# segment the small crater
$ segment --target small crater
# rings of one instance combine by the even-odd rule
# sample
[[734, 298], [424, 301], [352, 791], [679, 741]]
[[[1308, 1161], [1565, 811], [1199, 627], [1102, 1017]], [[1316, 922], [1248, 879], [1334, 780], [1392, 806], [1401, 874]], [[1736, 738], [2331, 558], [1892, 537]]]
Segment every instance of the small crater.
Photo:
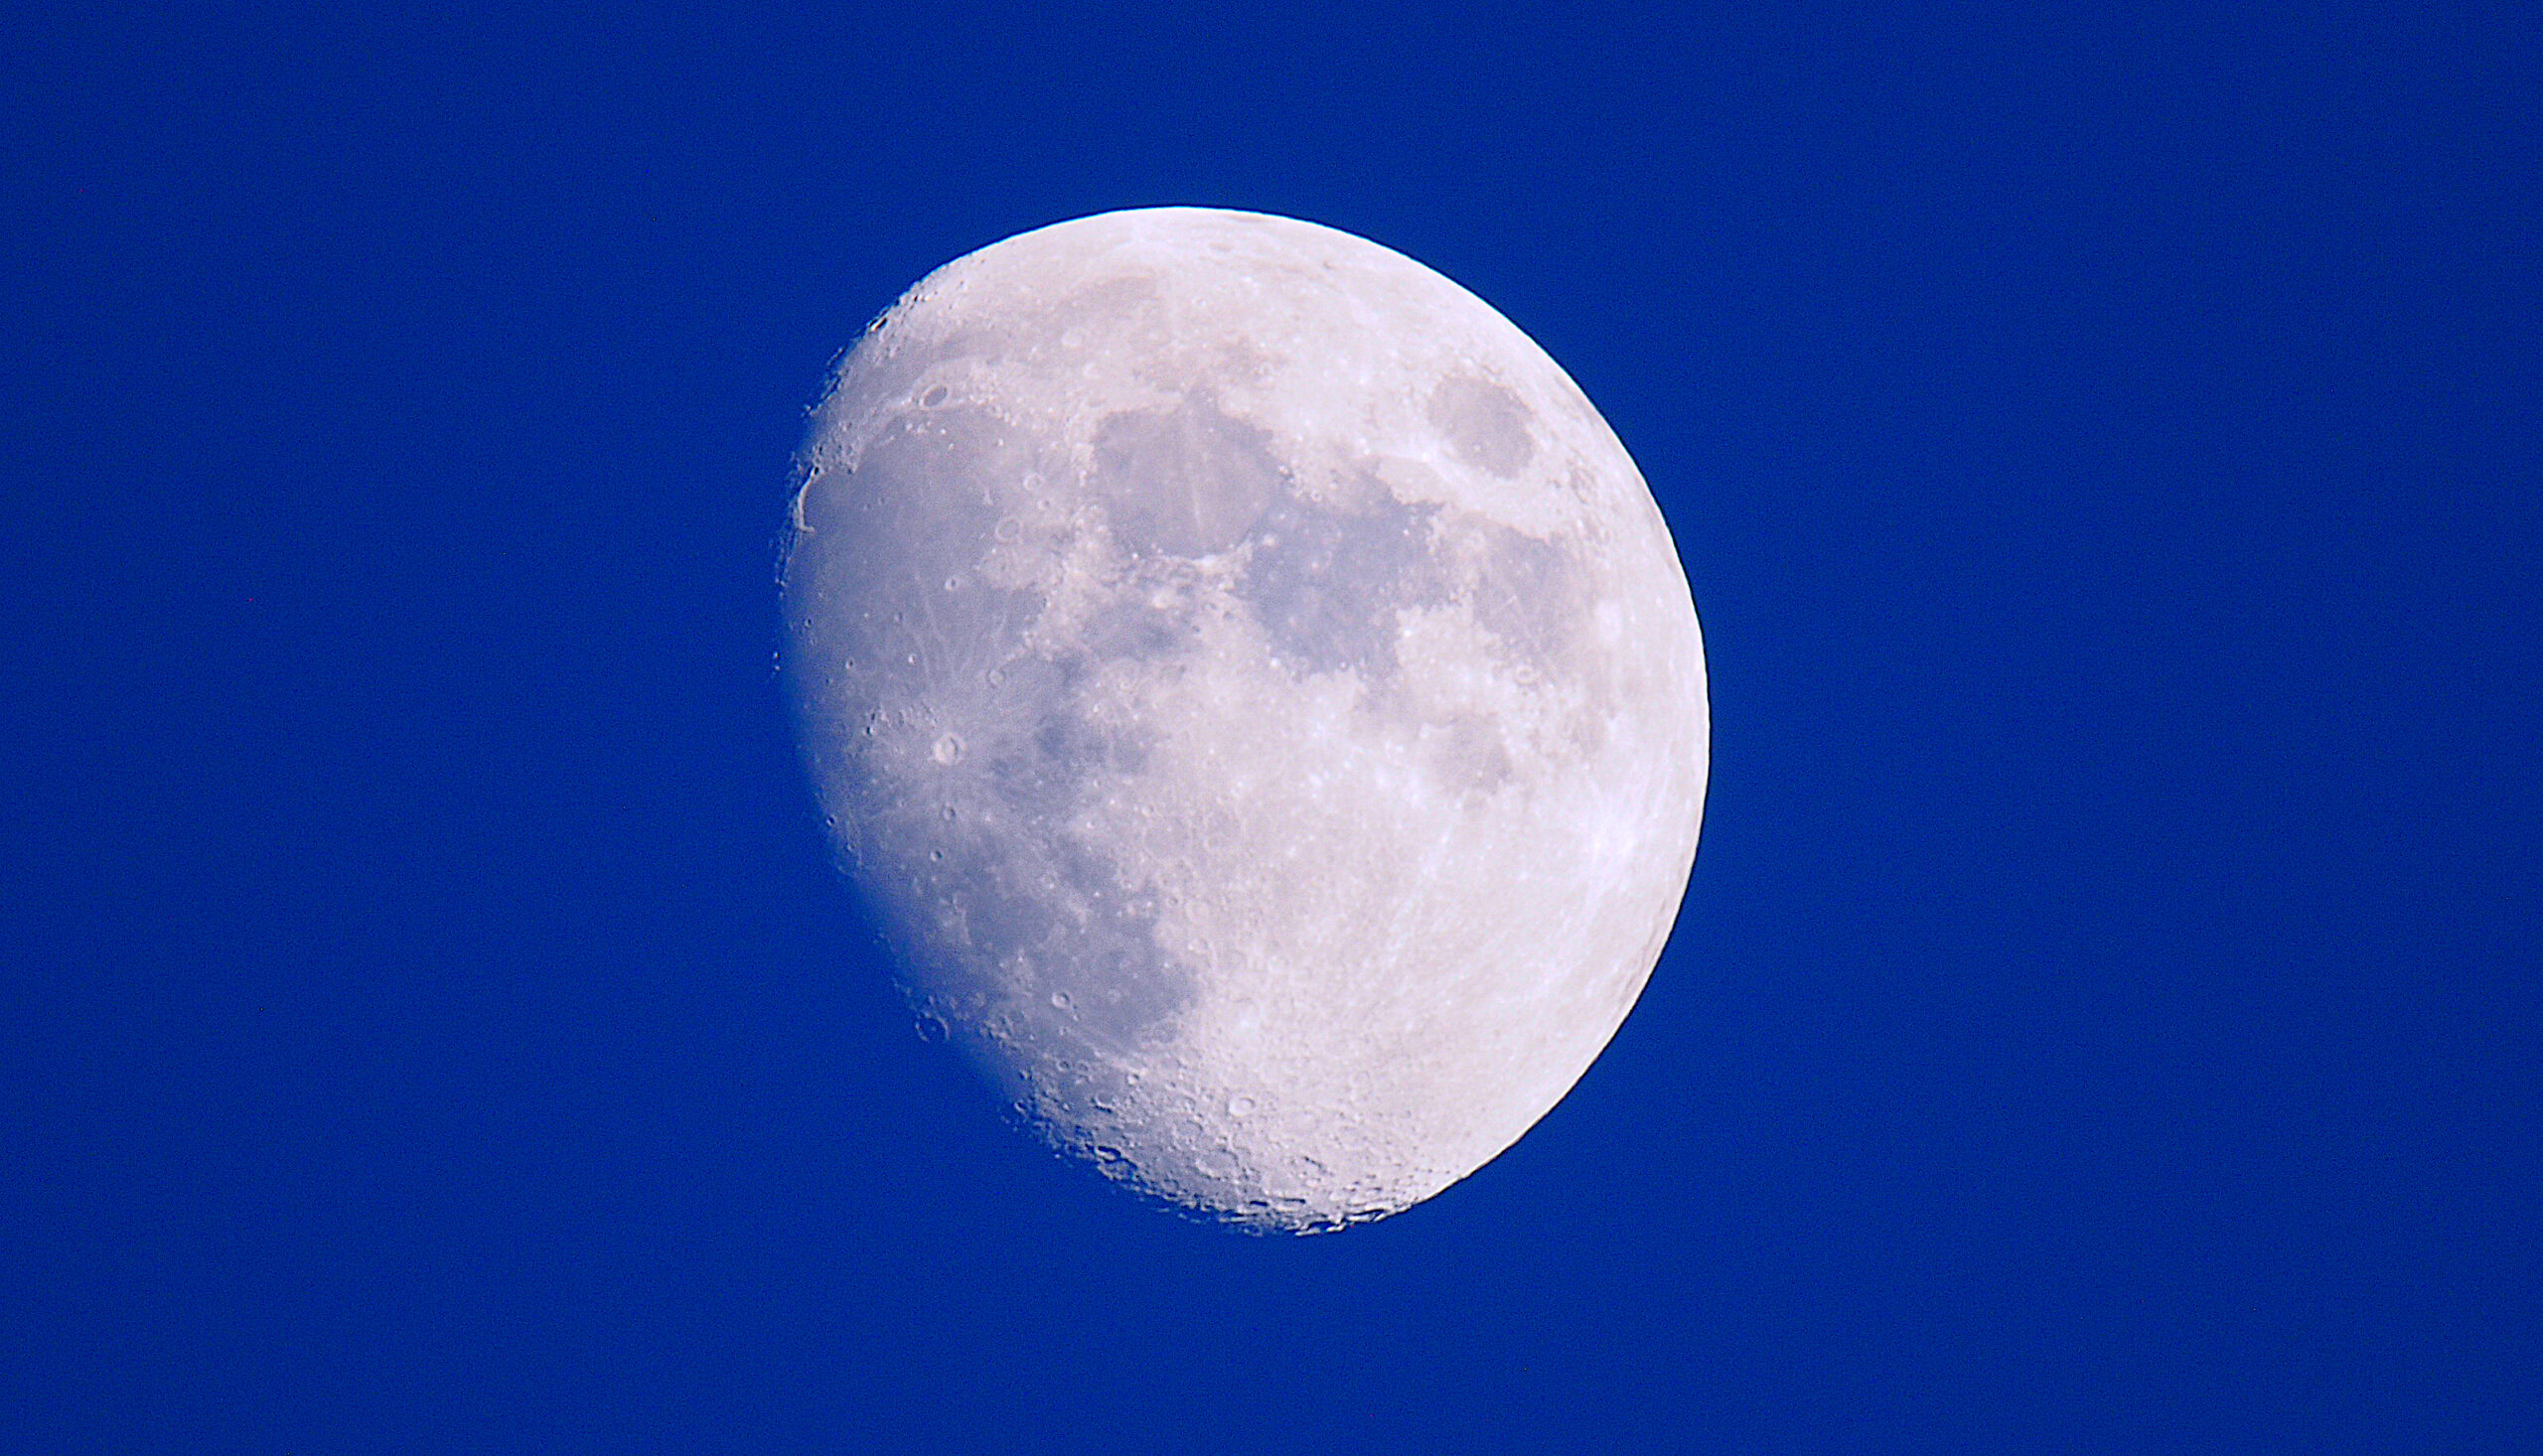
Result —
[[965, 748], [962, 739], [950, 732], [939, 735], [931, 749], [931, 756], [938, 765], [949, 767], [957, 764], [964, 758]]
[[940, 384], [927, 389], [918, 402], [922, 408], [935, 408], [943, 404], [949, 396], [949, 389], [944, 385]]

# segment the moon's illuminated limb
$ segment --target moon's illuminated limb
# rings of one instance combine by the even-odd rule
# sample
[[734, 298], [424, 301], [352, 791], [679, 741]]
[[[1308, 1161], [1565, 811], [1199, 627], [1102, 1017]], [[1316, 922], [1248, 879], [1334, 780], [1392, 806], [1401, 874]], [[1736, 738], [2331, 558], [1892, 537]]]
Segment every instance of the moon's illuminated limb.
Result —
[[808, 751], [852, 877], [896, 944], [921, 1012], [957, 1030], [1056, 1144], [1176, 1205], [1262, 1228], [1317, 1229], [1379, 1217], [1432, 1195], [1512, 1143], [1573, 1085], [1633, 1005], [1671, 927], [1694, 853], [1708, 760], [1702, 644], [1686, 581], [1659, 511], [1624, 449], [1563, 370], [1489, 306], [1404, 256], [1332, 229], [1261, 215], [1169, 208], [1100, 216], [1023, 234], [950, 264], [914, 287], [843, 362], [807, 434], [787, 584], [791, 659]]

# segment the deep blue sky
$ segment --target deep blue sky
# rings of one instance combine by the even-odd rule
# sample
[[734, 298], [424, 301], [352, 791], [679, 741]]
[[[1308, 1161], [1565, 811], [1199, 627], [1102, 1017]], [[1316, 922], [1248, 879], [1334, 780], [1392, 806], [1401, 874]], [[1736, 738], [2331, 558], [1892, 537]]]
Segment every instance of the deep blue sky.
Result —
[[[1137, 8], [1035, 16], [972, 6], [643, 9], [65, 6], [0, 22], [0, 1446], [25, 1452], [1397, 1450], [2493, 1452], [2543, 1447], [2538, 892], [2538, 44], [2524, 7], [1739, 5], [1643, 11]], [[897, 1005], [830, 871], [774, 677], [773, 542], [803, 405], [865, 320], [931, 266], [1035, 224], [1162, 202], [1279, 211], [1365, 234], [1446, 271], [1527, 328], [1598, 401], [1649, 477], [1685, 556], [1712, 652], [1717, 766], [1702, 855], [1675, 938], [1636, 1013], [1569, 1099], [1508, 1155], [1424, 1207], [1339, 1238], [1264, 1241], [1164, 1220], [1036, 1151]]]

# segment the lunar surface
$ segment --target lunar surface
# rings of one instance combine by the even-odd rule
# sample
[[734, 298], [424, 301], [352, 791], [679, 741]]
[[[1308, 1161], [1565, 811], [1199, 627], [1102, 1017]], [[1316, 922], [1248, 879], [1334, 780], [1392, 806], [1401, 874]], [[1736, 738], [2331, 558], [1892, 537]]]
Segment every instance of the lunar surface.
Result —
[[844, 868], [895, 951], [922, 1029], [960, 1040], [1049, 1142], [1180, 1210], [1263, 1230], [1321, 1231], [1385, 1216], [1435, 1194], [1508, 1148], [1573, 1086], [1633, 1006], [1671, 930], [1695, 854], [1709, 758], [1700, 627], [1668, 528], [1628, 454], [1572, 380], [1512, 323], [1439, 274], [1377, 244], [1309, 223], [1248, 213], [1164, 208], [1104, 215], [1021, 234], [939, 269], [887, 311], [836, 368], [803, 445], [785, 574], [789, 665], [806, 748]]

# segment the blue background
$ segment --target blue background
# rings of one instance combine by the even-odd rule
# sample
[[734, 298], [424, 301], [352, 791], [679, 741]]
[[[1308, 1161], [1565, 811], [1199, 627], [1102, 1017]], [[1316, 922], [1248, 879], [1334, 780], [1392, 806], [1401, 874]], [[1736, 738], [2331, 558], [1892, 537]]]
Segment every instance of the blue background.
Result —
[[[0, 837], [0, 1441], [13, 1451], [2502, 1451], [2543, 1448], [2537, 954], [2538, 45], [2524, 6], [1785, 5], [1596, 9], [882, 7], [58, 6], [0, 21], [0, 593], [8, 797]], [[1641, 462], [1679, 539], [1712, 652], [1717, 764], [1702, 856], [1667, 958], [1605, 1058], [1518, 1147], [1426, 1206], [1338, 1238], [1264, 1241], [1162, 1219], [1037, 1150], [897, 1004], [830, 870], [771, 666], [786, 461], [825, 364], [899, 289], [959, 253], [1066, 217], [1168, 202], [1282, 212], [1368, 235], [1443, 270], [1509, 314], [1573, 373]]]

